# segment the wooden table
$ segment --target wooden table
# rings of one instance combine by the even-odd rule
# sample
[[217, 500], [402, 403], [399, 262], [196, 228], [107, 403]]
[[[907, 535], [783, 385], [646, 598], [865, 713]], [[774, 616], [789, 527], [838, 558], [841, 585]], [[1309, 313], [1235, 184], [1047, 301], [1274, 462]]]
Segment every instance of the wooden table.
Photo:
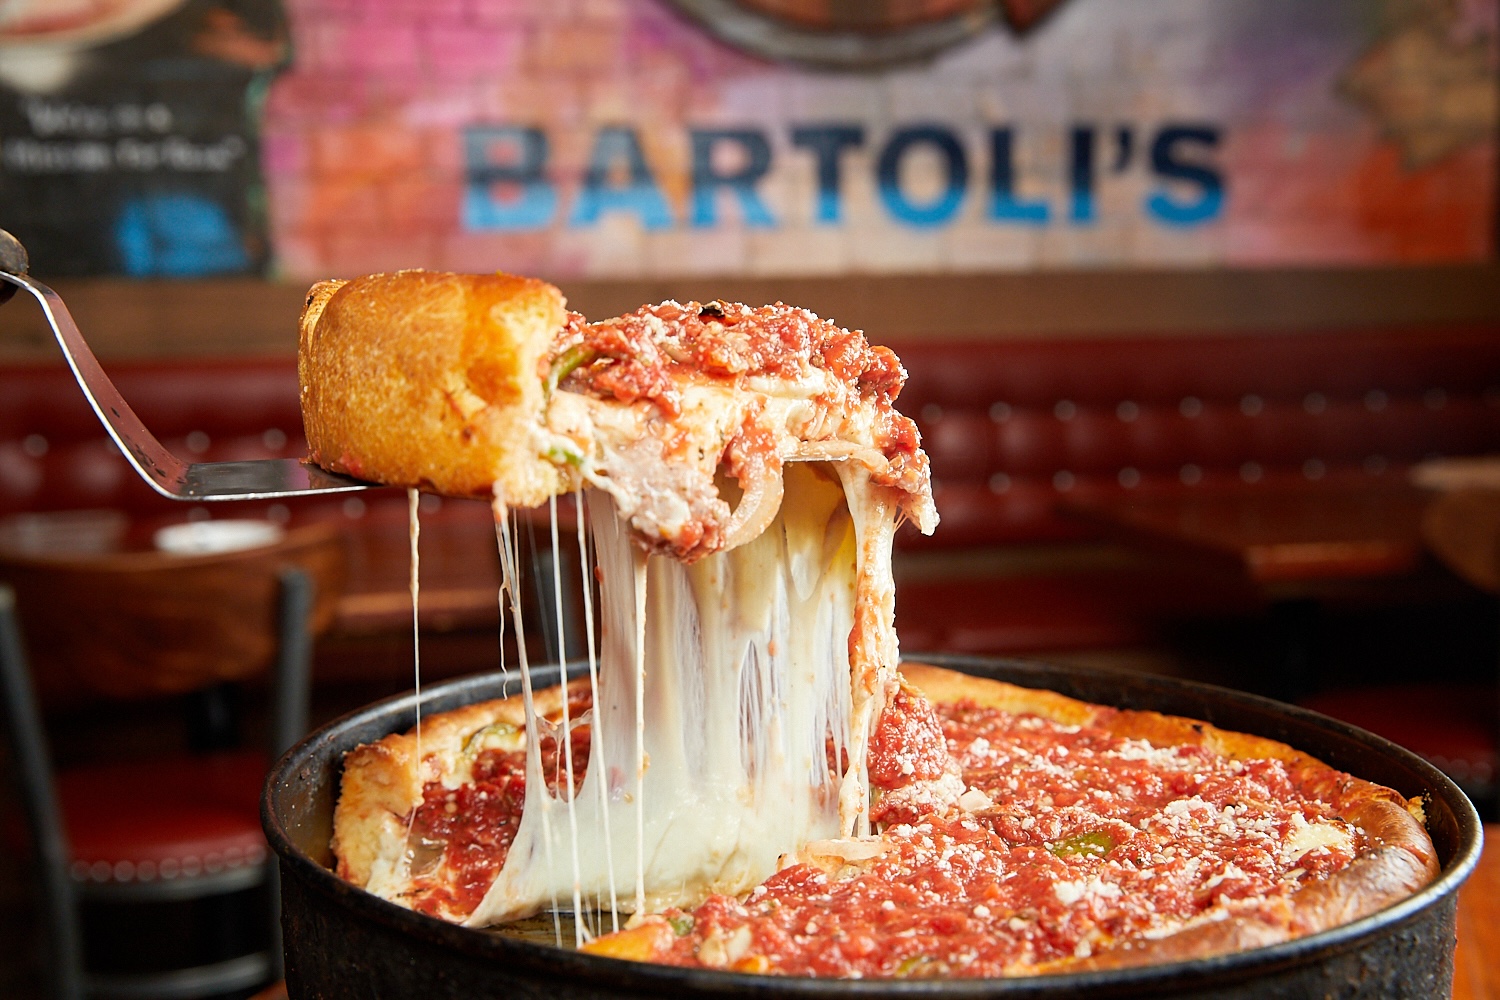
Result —
[[[1132, 544], [1185, 555], [1263, 583], [1400, 576], [1418, 567], [1424, 555], [1420, 520], [1430, 495], [1415, 488], [1400, 486], [1369, 490], [1341, 489], [1196, 491], [1154, 496], [1119, 495], [1065, 501], [1063, 509]], [[422, 615], [424, 624], [438, 629], [496, 623], [500, 575], [489, 508], [477, 502], [449, 501], [422, 519]], [[404, 510], [388, 506], [353, 524], [349, 590], [339, 602], [338, 627], [346, 631], [365, 632], [404, 628], [409, 621], [408, 528]], [[569, 510], [559, 512], [563, 546], [571, 554], [576, 548]], [[536, 544], [546, 550], [550, 543], [544, 513], [533, 516]]]
[[[477, 640], [489, 656], [500, 633], [500, 563], [492, 513], [487, 503], [424, 498], [426, 509], [420, 518], [419, 620], [423, 635], [457, 641], [466, 636]], [[338, 602], [331, 638], [346, 647], [353, 641], [356, 656], [372, 654], [369, 643], [409, 646], [412, 624], [409, 521], [404, 502], [371, 504], [365, 515], [349, 524], [349, 582]], [[522, 585], [521, 596], [532, 655], [553, 656], [556, 628], [552, 594], [551, 525], [545, 509], [518, 513], [515, 531]], [[582, 648], [576, 526], [569, 502], [559, 504], [558, 522], [567, 648], [575, 652]], [[464, 669], [487, 669], [476, 662]], [[514, 642], [508, 624], [506, 642]]]
[[[1411, 572], [1423, 562], [1422, 513], [1431, 495], [1403, 485], [1361, 490], [1311, 485], [1305, 489], [1196, 490], [1157, 496], [1126, 494], [1065, 500], [1063, 510], [1102, 528], [1108, 534], [1134, 546], [1172, 552], [1264, 584], [1397, 577]], [[489, 507], [481, 502], [448, 500], [422, 518], [421, 616], [424, 626], [440, 630], [495, 625], [500, 574]], [[363, 634], [401, 629], [409, 625], [408, 530], [404, 504], [372, 506], [369, 514], [353, 524], [349, 589], [339, 602], [338, 629]], [[565, 556], [577, 555], [569, 503], [559, 509]], [[530, 513], [536, 546], [545, 554], [551, 542], [544, 511]]]
[[[1273, 641], [1257, 680], [1258, 692], [1291, 702], [1315, 689], [1319, 665], [1315, 654], [1324, 601], [1338, 597], [1426, 599], [1454, 582], [1447, 574], [1420, 571], [1435, 565], [1427, 558], [1422, 525], [1433, 494], [1401, 481], [1370, 486], [1315, 483], [1271, 486], [1213, 487], [1144, 495], [1117, 493], [1066, 500], [1059, 509], [1103, 529], [1106, 535], [1133, 547], [1175, 557], [1197, 569], [1233, 575], [1257, 587], [1269, 601], [1268, 634]], [[1400, 734], [1384, 733], [1401, 743]]]
[[1401, 485], [1364, 489], [1310, 485], [1300, 489], [1254, 488], [1192, 491], [1146, 496], [1125, 494], [1063, 501], [1061, 509], [1128, 543], [1189, 556], [1201, 562], [1246, 574], [1254, 583], [1267, 584], [1321, 580], [1393, 577], [1413, 572], [1424, 558], [1420, 520], [1431, 495], [1414, 487]]
[[[492, 517], [487, 506], [479, 503], [446, 501], [436, 510], [423, 515], [420, 522], [420, 612], [423, 627], [441, 631], [470, 626], [494, 627], [499, 620], [498, 597], [501, 575]], [[404, 510], [386, 505], [350, 525], [349, 586], [339, 600], [335, 627], [341, 632], [361, 634], [410, 631], [411, 616], [409, 523]]]
[[1459, 894], [1458, 945], [1455, 962], [1454, 1000], [1500, 1000], [1500, 825], [1487, 824], [1485, 828], [1485, 845], [1476, 869]]

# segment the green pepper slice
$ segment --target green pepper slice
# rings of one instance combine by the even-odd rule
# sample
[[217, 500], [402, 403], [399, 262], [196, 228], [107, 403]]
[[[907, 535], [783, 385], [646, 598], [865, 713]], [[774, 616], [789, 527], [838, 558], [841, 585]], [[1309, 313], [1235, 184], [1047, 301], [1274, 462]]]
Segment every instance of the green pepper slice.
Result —
[[591, 363], [599, 357], [599, 353], [593, 348], [581, 343], [570, 347], [555, 359], [550, 370], [547, 385], [547, 395], [551, 394], [559, 383], [576, 369]]
[[519, 749], [522, 743], [519, 728], [511, 723], [503, 722], [496, 722], [479, 729], [468, 738], [463, 747], [462, 753], [471, 757], [490, 747], [486, 745], [492, 740], [499, 740], [499, 748], [510, 750]]
[[950, 970], [946, 963], [926, 955], [915, 955], [903, 960], [897, 967], [894, 973], [894, 977], [900, 979], [910, 978], [917, 979], [933, 978], [944, 975]]
[[1115, 840], [1107, 831], [1091, 831], [1078, 834], [1062, 839], [1049, 847], [1050, 852], [1061, 858], [1071, 856], [1084, 855], [1103, 858], [1118, 845]]

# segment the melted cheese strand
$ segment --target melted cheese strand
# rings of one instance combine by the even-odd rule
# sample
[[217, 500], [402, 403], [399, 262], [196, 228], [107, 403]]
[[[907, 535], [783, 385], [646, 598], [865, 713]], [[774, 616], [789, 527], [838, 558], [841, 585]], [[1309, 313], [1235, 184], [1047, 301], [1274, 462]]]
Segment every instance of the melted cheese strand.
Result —
[[536, 815], [543, 829], [550, 908], [553, 914], [554, 932], [557, 945], [562, 946], [561, 926], [553, 883], [553, 865], [550, 814], [551, 797], [546, 792], [545, 775], [541, 767], [539, 726], [535, 705], [518, 583], [519, 577], [515, 532], [506, 506], [497, 496], [492, 507], [497, 528], [504, 588], [510, 596], [510, 606], [518, 644], [518, 660], [521, 672], [527, 760], [526, 767], [526, 803], [523, 813], [523, 824], [529, 815]]
[[648, 556], [638, 549], [631, 549], [632, 563], [633, 627], [631, 639], [633, 646], [631, 682], [634, 692], [635, 737], [633, 761], [635, 766], [636, 788], [634, 804], [635, 822], [635, 914], [646, 913], [645, 820], [646, 810], [645, 779], [649, 761], [645, 748], [646, 616]]
[[[593, 889], [608, 878], [604, 825], [617, 876], [635, 858], [634, 907], [639, 913], [669, 905], [694, 905], [710, 892], [742, 893], [775, 872], [779, 855], [840, 834], [841, 783], [850, 779], [827, 759], [830, 740], [838, 760], [869, 738], [856, 732], [850, 689], [852, 651], [885, 649], [885, 642], [852, 634], [884, 618], [856, 612], [856, 588], [879, 581], [861, 576], [865, 557], [878, 551], [891, 525], [855, 529], [849, 514], [894, 521], [890, 504], [863, 504], [847, 495], [870, 487], [862, 479], [840, 484], [823, 468], [800, 464], [786, 470], [786, 501], [770, 528], [752, 542], [686, 566], [667, 557], [646, 557], [609, 494], [591, 489], [587, 495], [601, 576], [602, 641], [594, 720], [600, 722], [576, 804], [582, 886]], [[550, 795], [529, 783], [520, 826], [503, 869], [468, 923], [474, 927], [533, 913], [570, 886], [541, 863], [544, 853], [566, 845], [544, 822]]]
[[[593, 587], [592, 561], [589, 555], [585, 522], [585, 506], [583, 490], [580, 486], [574, 492], [575, 512], [581, 576], [583, 611], [592, 704], [597, 706], [600, 691], [592, 593]], [[611, 824], [609, 816], [609, 801], [606, 781], [596, 782], [605, 849], [608, 896], [612, 931], [619, 931], [619, 909]], [[604, 739], [600, 711], [594, 707], [591, 718], [591, 741]]]
[[408, 817], [405, 841], [405, 860], [409, 874], [415, 851], [411, 841], [411, 832], [417, 811], [423, 800], [425, 786], [422, 777], [420, 641], [419, 630], [419, 581], [420, 493], [415, 489], [408, 489], [409, 551], [409, 586], [412, 610], [413, 666], [415, 705], [415, 779], [417, 791], [417, 801]]
[[560, 743], [558, 757], [565, 769], [559, 783], [564, 791], [570, 836], [570, 853], [573, 878], [572, 887], [575, 945], [580, 947], [592, 934], [584, 918], [582, 903], [581, 872], [578, 845], [578, 825], [573, 782], [574, 758], [566, 666], [565, 629], [556, 495], [549, 496], [549, 511], [553, 590], [557, 641], [557, 658], [562, 688]]
[[497, 592], [497, 599], [499, 615], [498, 628], [498, 635], [500, 670], [505, 683], [506, 698], [511, 696], [510, 674], [507, 664], [504, 640], [506, 612], [510, 590], [510, 581], [504, 570], [505, 561], [504, 554], [505, 544], [500, 526], [504, 516], [504, 506], [497, 501], [492, 501], [492, 514], [495, 520], [495, 534], [502, 571], [501, 579]]
[[894, 625], [894, 583], [890, 568], [897, 510], [889, 491], [871, 487], [868, 469], [854, 462], [834, 463], [853, 519], [858, 548], [856, 617], [850, 635], [851, 703], [852, 717], [849, 732], [850, 766], [840, 789], [840, 822], [843, 836], [870, 837], [867, 755], [869, 741], [881, 712], [898, 685], [899, 650]]
[[414, 489], [408, 489], [409, 531], [409, 581], [412, 609], [414, 692], [416, 699], [415, 741], [419, 781], [421, 764], [421, 677], [419, 621], [419, 588], [420, 566], [419, 541], [420, 533], [420, 493]]

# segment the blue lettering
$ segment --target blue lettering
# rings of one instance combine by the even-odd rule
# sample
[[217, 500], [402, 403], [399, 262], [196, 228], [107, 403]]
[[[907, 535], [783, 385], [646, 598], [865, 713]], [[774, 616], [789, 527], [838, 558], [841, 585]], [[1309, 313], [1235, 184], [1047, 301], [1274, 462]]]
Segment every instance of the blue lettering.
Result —
[[1210, 152], [1218, 147], [1221, 136], [1220, 130], [1212, 127], [1169, 126], [1162, 129], [1154, 141], [1151, 150], [1152, 169], [1157, 176], [1167, 181], [1176, 181], [1197, 187], [1199, 191], [1197, 198], [1184, 201], [1175, 199], [1164, 189], [1151, 194], [1146, 200], [1147, 211], [1166, 225], [1187, 226], [1199, 224], [1215, 219], [1222, 210], [1224, 199], [1224, 181], [1221, 173], [1213, 166], [1180, 159], [1181, 146], [1199, 146]]
[[1015, 191], [1014, 138], [1013, 129], [1008, 127], [991, 130], [991, 174], [990, 179], [991, 195], [989, 215], [993, 220], [1030, 225], [1045, 225], [1049, 219], [1050, 209], [1046, 200], [1021, 201], [1017, 199]]
[[1111, 168], [1114, 173], [1118, 174], [1123, 172], [1129, 164], [1134, 152], [1134, 131], [1128, 126], [1117, 126], [1116, 131], [1116, 155]]
[[634, 212], [645, 229], [653, 230], [670, 227], [673, 220], [668, 203], [648, 168], [635, 129], [616, 126], [601, 129], [595, 140], [581, 190], [569, 221], [572, 226], [586, 226], [596, 223], [604, 213], [614, 211]]
[[[733, 193], [739, 202], [745, 222], [751, 227], [766, 228], [775, 226], [775, 220], [754, 187], [770, 169], [771, 155], [769, 144], [763, 132], [749, 129], [721, 130], [695, 130], [691, 130], [692, 158], [692, 225], [696, 227], [710, 227], [717, 224], [717, 192], [721, 188]], [[722, 173], [716, 170], [713, 160], [715, 146], [739, 146], [744, 158], [737, 168]]]
[[[1097, 223], [1100, 178], [1123, 174], [1137, 161], [1148, 160], [1155, 185], [1143, 200], [1146, 215], [1167, 226], [1196, 226], [1222, 217], [1227, 188], [1222, 166], [1215, 161], [1223, 139], [1222, 127], [1166, 124], [1151, 139], [1127, 125], [1077, 124], [1068, 128], [1065, 210], [1047, 196], [1023, 196], [1017, 164], [1017, 129], [1012, 124], [991, 127], [987, 217], [993, 222], [1030, 226], [1047, 225], [1056, 206], [1076, 225]], [[460, 222], [468, 230], [536, 231], [555, 224], [560, 201], [557, 185], [548, 175], [550, 143], [542, 129], [520, 125], [479, 125], [463, 129], [464, 177]], [[923, 229], [947, 224], [959, 213], [968, 194], [969, 165], [965, 148], [955, 129], [938, 123], [921, 123], [894, 130], [875, 163], [878, 195], [892, 220]], [[702, 229], [719, 224], [726, 194], [749, 227], [774, 227], [778, 221], [760, 190], [774, 163], [769, 136], [762, 129], [691, 129], [688, 224]], [[648, 164], [636, 128], [610, 125], [596, 132], [579, 192], [566, 221], [573, 226], [591, 226], [613, 211], [634, 214], [645, 229], [660, 230], [674, 225], [674, 212]], [[791, 146], [812, 153], [817, 184], [812, 216], [819, 225], [844, 223], [843, 172], [845, 153], [865, 147], [866, 128], [855, 121], [791, 126]], [[919, 156], [935, 157], [939, 185], [918, 194], [902, 186], [902, 169], [909, 155], [920, 150]], [[137, 224], [124, 243], [139, 244]]]
[[[879, 157], [877, 176], [880, 194], [888, 212], [899, 221], [918, 227], [929, 227], [943, 224], [954, 216], [962, 204], [968, 182], [968, 168], [964, 150], [951, 130], [938, 125], [921, 125], [901, 129], [894, 133]], [[900, 164], [905, 154], [915, 146], [930, 146], [941, 156], [945, 164], [947, 177], [945, 189], [933, 199], [924, 203], [914, 203], [900, 188]]]
[[838, 224], [842, 219], [840, 155], [844, 149], [862, 147], [865, 136], [863, 127], [856, 124], [795, 127], [792, 132], [792, 145], [811, 150], [817, 159], [817, 188], [816, 219], [821, 224]]
[[465, 170], [466, 177], [462, 208], [462, 224], [468, 230], [532, 230], [544, 228], [552, 221], [556, 206], [556, 192], [544, 175], [548, 154], [548, 137], [538, 128], [520, 126], [475, 126], [464, 130]]
[[1091, 127], [1074, 127], [1071, 132], [1070, 177], [1071, 199], [1071, 220], [1080, 223], [1091, 223], [1097, 220], [1094, 186], [1095, 170], [1095, 129]]

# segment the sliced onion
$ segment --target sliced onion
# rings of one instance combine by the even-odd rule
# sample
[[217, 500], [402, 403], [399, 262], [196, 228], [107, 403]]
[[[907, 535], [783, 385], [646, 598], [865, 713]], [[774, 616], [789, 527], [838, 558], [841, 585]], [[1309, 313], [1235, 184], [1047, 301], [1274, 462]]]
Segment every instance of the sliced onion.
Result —
[[956, 800], [959, 808], [967, 812], [975, 813], [994, 808], [994, 802], [981, 790], [970, 787]]
[[754, 539], [764, 532], [778, 513], [784, 492], [780, 461], [768, 462], [756, 469], [756, 474], [741, 483], [743, 494], [733, 513], [723, 528], [724, 543], [719, 551], [728, 551]]
[[789, 461], [855, 461], [874, 471], [883, 468], [889, 461], [879, 449], [853, 443], [834, 440], [804, 442], [800, 443], [794, 452], [785, 459]]
[[889, 851], [892, 846], [889, 842], [877, 839], [839, 838], [809, 842], [800, 853], [809, 856], [831, 856], [854, 862], [868, 860], [879, 856]]
[[858, 865], [880, 856], [893, 848], [890, 843], [881, 839], [849, 837], [814, 841], [808, 843], [798, 850], [780, 855], [777, 862], [778, 871], [797, 865], [807, 865], [830, 874], [837, 872], [846, 865]]
[[794, 450], [786, 457], [785, 461], [836, 461], [849, 458], [864, 447], [856, 443], [834, 440], [805, 441], [797, 443]]

